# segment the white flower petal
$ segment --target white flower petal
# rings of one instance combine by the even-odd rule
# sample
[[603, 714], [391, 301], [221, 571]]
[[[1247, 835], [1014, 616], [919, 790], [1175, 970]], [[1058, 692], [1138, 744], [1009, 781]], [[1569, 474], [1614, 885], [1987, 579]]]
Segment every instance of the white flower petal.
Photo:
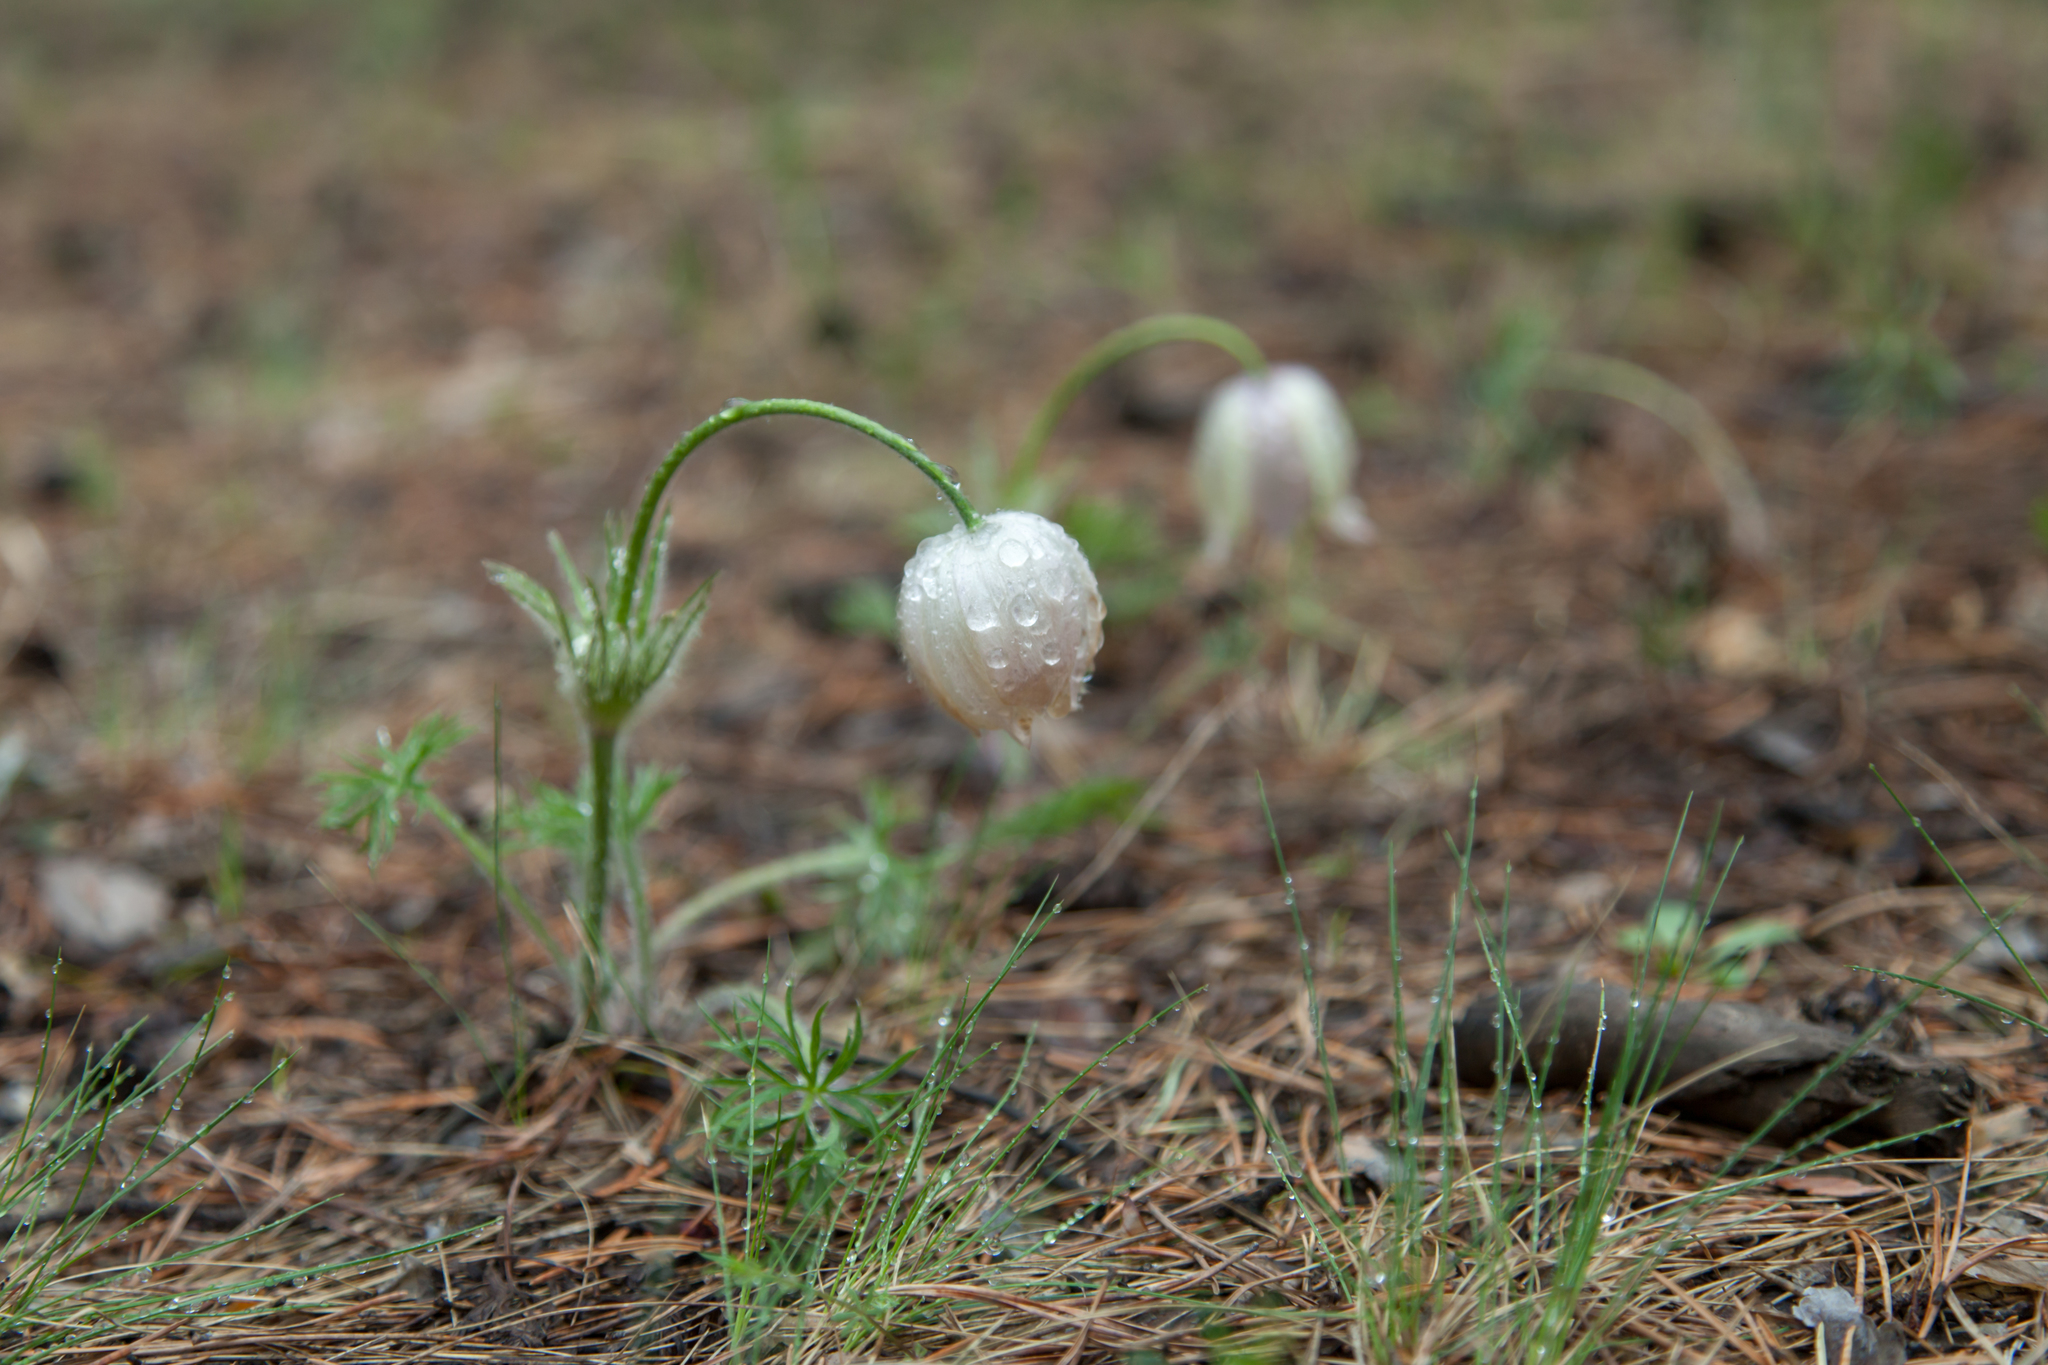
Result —
[[906, 567], [898, 605], [899, 638], [913, 677], [947, 712], [975, 731], [1006, 730], [1027, 741], [1035, 717], [1067, 715], [1078, 703], [1102, 640], [1103, 603], [1093, 574], [1078, 544], [1054, 523], [1029, 512], [997, 512], [972, 531], [963, 526], [924, 541]]
[[1337, 537], [1358, 542], [1371, 537], [1371, 525], [1350, 489], [1358, 457], [1356, 440], [1341, 400], [1321, 375], [1302, 365], [1281, 365], [1259, 374], [1241, 374], [1218, 386], [1205, 408], [1195, 439], [1193, 465], [1195, 496], [1204, 518], [1205, 556], [1220, 560], [1252, 524], [1275, 540], [1289, 536], [1312, 516]]

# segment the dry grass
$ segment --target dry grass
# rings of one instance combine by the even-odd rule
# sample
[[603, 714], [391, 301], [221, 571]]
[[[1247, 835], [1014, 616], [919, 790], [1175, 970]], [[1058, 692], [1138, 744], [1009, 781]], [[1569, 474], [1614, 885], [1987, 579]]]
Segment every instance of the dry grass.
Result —
[[[426, 1092], [379, 1088], [351, 1102], [303, 1064], [241, 1106], [143, 1195], [199, 1189], [106, 1247], [67, 1306], [62, 1359], [472, 1358], [843, 1358], [850, 1338], [856, 1358], [1133, 1359], [1485, 1360], [1521, 1346], [1567, 1251], [1582, 1185], [1607, 1194], [1566, 1337], [1577, 1360], [1780, 1358], [1812, 1338], [1789, 1312], [1806, 1286], [1839, 1283], [1929, 1347], [1959, 1360], [2039, 1339], [2041, 1267], [2048, 1264], [2048, 1142], [2029, 1119], [2044, 1090], [2028, 1028], [1961, 1027], [1955, 1012], [1923, 1005], [1905, 1016], [1937, 1055], [1966, 1058], [1997, 1095], [1958, 1161], [1808, 1153], [1789, 1168], [1731, 1135], [1663, 1117], [1625, 1118], [1613, 1162], [1569, 1093], [1540, 1111], [1468, 1090], [1449, 1134], [1438, 1111], [1407, 1146], [1387, 1050], [1395, 1031], [1385, 960], [1325, 964], [1326, 1092], [1300, 975], [1283, 972], [1291, 932], [1284, 917], [1235, 918], [1274, 974], [1240, 976], [1238, 995], [1197, 995], [1103, 1057], [1100, 1026], [1057, 1024], [1058, 1006], [1094, 998], [1089, 969], [1065, 951], [1077, 931], [1112, 959], [1148, 927], [1072, 911], [993, 990], [973, 1036], [978, 1052], [922, 1149], [853, 1167], [836, 1215], [841, 1251], [895, 1185], [930, 1192], [942, 1172], [978, 1172], [935, 1197], [894, 1255], [825, 1253], [826, 1274], [755, 1314], [748, 1350], [733, 1356], [732, 1281], [713, 1256], [821, 1234], [705, 1161], [703, 1077], [731, 1064], [701, 1049], [561, 1047], [541, 1057], [519, 1121], [472, 1086]], [[876, 1026], [877, 1045], [933, 1039], [930, 1014], [909, 1001]], [[1330, 1143], [1325, 1094], [1335, 1093], [1351, 1171], [1376, 1147], [1384, 1189], [1354, 1177]], [[1787, 962], [1787, 975], [1839, 973], [1821, 938]], [[298, 1217], [210, 1257], [204, 1248], [296, 1209]], [[1549, 953], [1513, 954], [1505, 966], [1520, 978], [1553, 965]], [[1460, 987], [1488, 979], [1482, 956], [1453, 959]], [[1957, 988], [2010, 996], [1996, 980], [1959, 969]], [[135, 1327], [91, 1326], [138, 1304], [157, 1305]], [[1431, 975], [1411, 966], [1410, 999], [1427, 998]], [[1014, 1078], [1013, 1118], [991, 1107]], [[1247, 1014], [1242, 1003], [1270, 990], [1270, 1006]], [[2048, 1024], [2038, 998], [2014, 1007]]]

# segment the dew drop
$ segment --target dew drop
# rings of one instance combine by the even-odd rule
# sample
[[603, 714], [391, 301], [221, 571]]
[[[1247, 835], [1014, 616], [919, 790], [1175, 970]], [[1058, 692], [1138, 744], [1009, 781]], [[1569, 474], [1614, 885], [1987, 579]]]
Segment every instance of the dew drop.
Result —
[[1020, 628], [1030, 628], [1038, 623], [1040, 616], [1036, 603], [1026, 594], [1019, 594], [1011, 599], [1009, 606], [1009, 613], [1013, 622]]
[[1062, 658], [1061, 653], [1057, 646], [1052, 644], [1046, 644], [1041, 651], [1041, 659], [1047, 666], [1056, 666], [1060, 663]]
[[1029, 561], [1030, 553], [1023, 541], [1013, 537], [1004, 539], [997, 548], [998, 558], [1003, 565], [1012, 569], [1021, 567]]
[[1007, 669], [1009, 663], [1007, 655], [1001, 649], [991, 649], [985, 653], [985, 661], [989, 669], [993, 671], [998, 671]]

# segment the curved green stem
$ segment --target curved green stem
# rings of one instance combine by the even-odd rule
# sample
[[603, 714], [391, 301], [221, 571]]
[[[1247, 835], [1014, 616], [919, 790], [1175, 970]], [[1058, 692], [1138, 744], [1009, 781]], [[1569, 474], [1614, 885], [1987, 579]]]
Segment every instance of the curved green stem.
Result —
[[[629, 585], [637, 583], [658, 506], [669, 484], [685, 459], [712, 436], [745, 420], [776, 415], [803, 415], [837, 423], [868, 436], [896, 452], [923, 473], [954, 506], [963, 523], [971, 530], [982, 524], [982, 516], [964, 494], [955, 477], [923, 453], [909, 439], [855, 412], [829, 404], [797, 398], [734, 402], [684, 435], [675, 445], [651, 477], [641, 499], [627, 543], [624, 582]], [[630, 588], [612, 605], [617, 622], [623, 626], [630, 620], [634, 594]]]
[[1624, 401], [1644, 410], [1674, 429], [1688, 442], [1724, 500], [1730, 544], [1737, 553], [1758, 563], [1770, 559], [1774, 541], [1766, 508], [1758, 488], [1730, 437], [1703, 404], [1689, 393], [1644, 367], [1613, 357], [1576, 352], [1560, 352], [1549, 357], [1531, 387], [1571, 390]]
[[867, 844], [850, 841], [779, 858], [738, 873], [702, 890], [669, 912], [654, 929], [650, 940], [652, 955], [658, 955], [675, 947], [693, 923], [718, 907], [790, 879], [851, 873], [867, 866], [872, 850]]
[[1140, 320], [1109, 334], [1084, 354], [1059, 382], [1042, 405], [1020, 443], [1007, 480], [1011, 489], [1024, 487], [1034, 477], [1044, 449], [1061, 417], [1085, 388], [1112, 367], [1140, 351], [1167, 342], [1195, 342], [1213, 345], [1231, 355], [1245, 370], [1256, 374], [1268, 368], [1265, 355], [1244, 331], [1222, 320], [1196, 314], [1166, 314]]

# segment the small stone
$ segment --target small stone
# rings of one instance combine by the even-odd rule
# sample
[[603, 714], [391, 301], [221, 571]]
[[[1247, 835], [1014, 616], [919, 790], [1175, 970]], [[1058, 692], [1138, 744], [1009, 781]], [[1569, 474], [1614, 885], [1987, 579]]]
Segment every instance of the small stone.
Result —
[[1688, 631], [1688, 642], [1702, 669], [1712, 675], [1730, 678], [1759, 678], [1782, 672], [1788, 664], [1784, 647], [1772, 634], [1762, 616], [1750, 609], [1724, 604], [1705, 611]]
[[135, 867], [82, 857], [53, 857], [42, 860], [36, 878], [43, 905], [68, 954], [88, 958], [108, 956], [155, 937], [166, 925], [173, 902], [168, 890], [157, 880]]
[[1392, 1183], [1393, 1169], [1385, 1150], [1376, 1142], [1360, 1133], [1343, 1137], [1342, 1152], [1346, 1173], [1355, 1178], [1363, 1178], [1377, 1189], [1386, 1190]]

